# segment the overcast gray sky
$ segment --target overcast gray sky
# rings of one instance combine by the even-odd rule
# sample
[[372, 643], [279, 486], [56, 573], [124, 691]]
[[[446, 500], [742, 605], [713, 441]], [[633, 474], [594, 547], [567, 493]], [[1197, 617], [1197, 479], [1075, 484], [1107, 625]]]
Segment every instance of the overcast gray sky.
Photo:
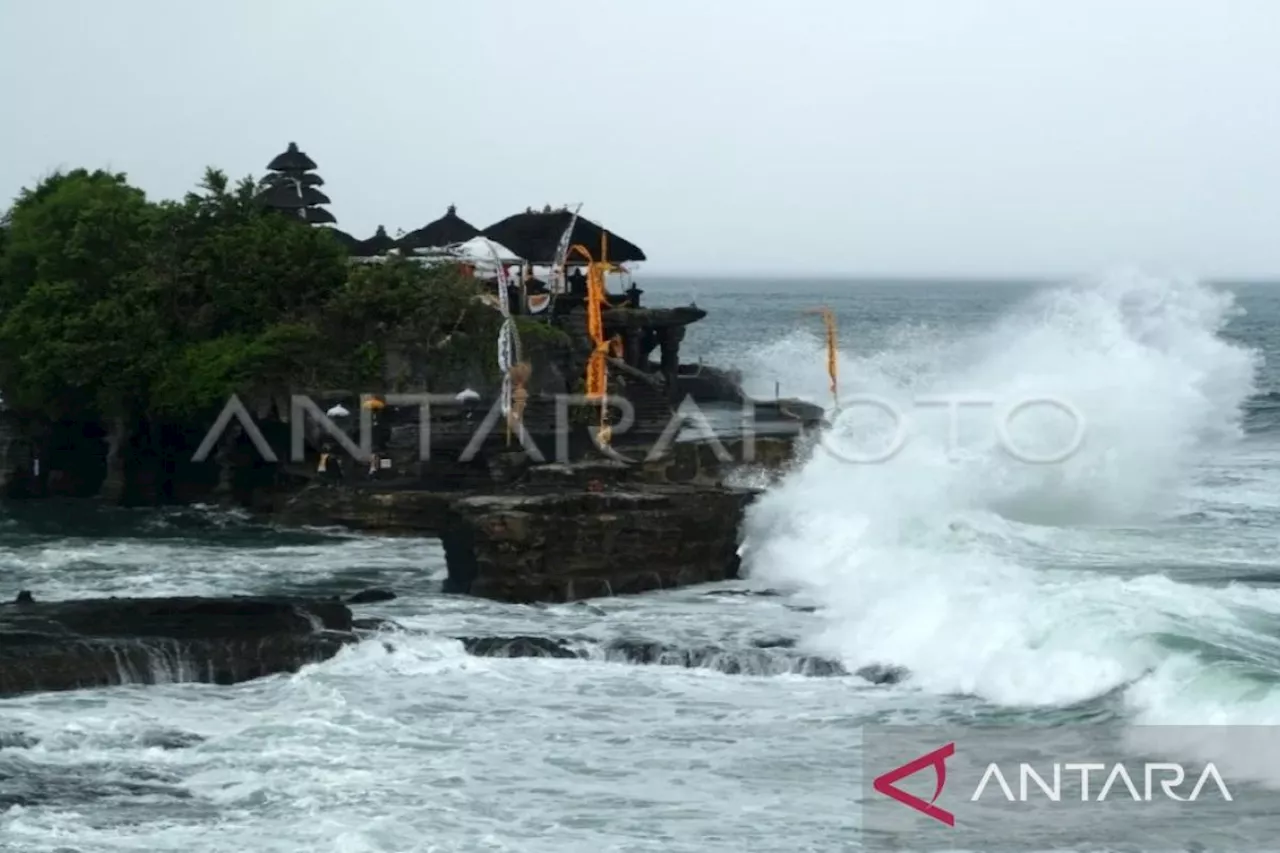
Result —
[[1068, 274], [1128, 263], [1209, 276], [1280, 275], [1280, 0], [772, 0], [350, 0], [80, 0], [0, 0], [1, 198], [60, 166], [122, 169], [153, 196], [180, 196], [211, 163], [237, 176], [261, 171], [293, 139], [317, 161], [341, 228], [366, 238], [378, 224], [409, 230], [439, 216], [450, 202], [478, 228], [532, 205], [584, 202], [583, 213], [644, 247], [651, 272], [767, 272], [985, 275]]

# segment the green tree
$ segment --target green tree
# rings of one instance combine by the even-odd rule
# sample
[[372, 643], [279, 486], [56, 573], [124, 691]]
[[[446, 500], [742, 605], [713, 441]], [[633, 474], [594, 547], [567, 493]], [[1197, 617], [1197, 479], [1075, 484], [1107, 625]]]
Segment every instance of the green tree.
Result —
[[325, 305], [344, 286], [348, 273], [347, 252], [331, 233], [260, 207], [253, 199], [255, 181], [245, 177], [232, 191], [224, 174], [210, 168], [201, 185], [201, 193], [189, 193], [183, 202], [161, 205], [162, 240], [154, 248], [149, 266], [164, 285], [166, 323], [177, 348], [155, 381], [153, 408], [172, 416], [191, 415], [222, 404], [231, 393], [286, 390], [305, 376], [314, 376], [341, 355], [323, 341], [317, 323]]
[[62, 416], [122, 412], [144, 402], [149, 371], [163, 354], [143, 265], [153, 234], [153, 209], [141, 191], [128, 185], [124, 175], [78, 170], [49, 177], [37, 189], [23, 192], [10, 212], [7, 244], [0, 260], [0, 383], [9, 404]]
[[402, 259], [374, 265], [353, 265], [333, 233], [261, 207], [254, 197], [256, 182], [248, 177], [232, 185], [224, 173], [210, 168], [195, 191], [176, 201], [151, 202], [121, 174], [81, 170], [55, 174], [21, 193], [0, 226], [0, 385], [8, 405], [43, 417], [111, 421], [117, 437], [124, 426], [150, 414], [185, 421], [203, 420], [231, 394], [284, 393], [327, 385], [378, 383], [391, 350], [428, 367], [427, 375], [443, 376], [460, 368], [496, 373], [494, 342], [501, 316], [481, 300], [474, 280], [451, 266], [423, 267]]

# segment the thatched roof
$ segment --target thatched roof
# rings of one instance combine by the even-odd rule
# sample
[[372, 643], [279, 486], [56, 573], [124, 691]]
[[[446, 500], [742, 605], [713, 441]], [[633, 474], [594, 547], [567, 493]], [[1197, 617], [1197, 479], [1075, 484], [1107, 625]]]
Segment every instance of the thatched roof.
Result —
[[438, 219], [405, 235], [396, 243], [402, 250], [408, 252], [416, 249], [435, 248], [461, 243], [480, 235], [480, 230], [456, 215], [456, 206], [450, 204], [445, 215]]
[[[553, 263], [559, 240], [574, 215], [568, 210], [535, 212], [531, 210], [508, 217], [482, 230], [484, 235], [506, 246], [533, 264], [543, 265]], [[595, 260], [600, 261], [601, 236], [605, 228], [580, 216], [574, 227], [570, 244], [581, 244], [590, 252]], [[638, 246], [611, 232], [608, 236], [608, 261], [620, 263], [646, 260], [646, 256]], [[582, 258], [575, 254], [569, 259]]]
[[329, 224], [336, 223], [336, 218], [331, 212], [324, 208], [320, 207], [307, 207], [303, 209], [303, 217], [306, 222], [313, 224]]
[[261, 184], [266, 185], [281, 183], [287, 183], [291, 185], [296, 181], [305, 187], [310, 186], [322, 186], [326, 182], [320, 175], [310, 172], [299, 174], [287, 174], [279, 172], [268, 172], [262, 179]]
[[332, 203], [326, 194], [312, 186], [304, 186], [286, 176], [279, 180], [264, 183], [264, 188], [258, 195], [259, 200], [266, 205], [282, 209], [294, 209]]
[[303, 152], [299, 150], [295, 142], [290, 142], [286, 151], [273, 158], [266, 168], [271, 171], [288, 171], [303, 172], [315, 169], [317, 165]]
[[335, 227], [326, 229], [334, 235], [343, 246], [347, 249], [349, 253], [354, 254], [360, 243], [358, 239], [344, 231]]
[[303, 200], [307, 206], [330, 204], [331, 200], [326, 194], [312, 186], [304, 186], [301, 192]]
[[359, 257], [371, 257], [384, 254], [397, 246], [396, 240], [389, 236], [383, 226], [379, 226], [373, 236], [358, 243], [352, 254]]
[[307, 206], [306, 202], [299, 190], [297, 185], [292, 182], [286, 181], [269, 185], [256, 196], [257, 200], [265, 206], [281, 210], [297, 210]]

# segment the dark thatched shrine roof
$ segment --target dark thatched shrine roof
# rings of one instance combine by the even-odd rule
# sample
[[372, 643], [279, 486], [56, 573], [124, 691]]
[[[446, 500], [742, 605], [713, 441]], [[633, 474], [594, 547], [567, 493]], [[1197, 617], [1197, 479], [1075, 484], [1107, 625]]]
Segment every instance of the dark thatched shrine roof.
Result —
[[335, 227], [327, 229], [347, 250], [351, 255], [355, 253], [361, 241], [346, 232]]
[[307, 207], [303, 209], [303, 217], [306, 222], [313, 224], [332, 224], [337, 222], [336, 218], [331, 212], [324, 208], [320, 207]]
[[279, 172], [268, 172], [263, 178], [261, 182], [264, 186], [280, 183], [286, 183], [291, 185], [296, 181], [305, 187], [312, 186], [322, 186], [326, 182], [320, 175], [310, 172], [299, 174], [287, 174]]
[[265, 205], [282, 209], [294, 209], [332, 203], [326, 194], [312, 186], [300, 186], [298, 182], [285, 178], [281, 180], [268, 183], [258, 196], [259, 200]]
[[257, 200], [265, 206], [281, 210], [296, 210], [308, 206], [296, 184], [287, 181], [269, 185], [256, 196]]
[[[534, 264], [545, 265], [554, 262], [559, 240], [572, 219], [573, 213], [567, 210], [535, 212], [531, 210], [508, 217], [483, 230], [483, 235], [508, 248], [516, 254]], [[601, 237], [605, 228], [579, 216], [572, 233], [570, 245], [580, 244], [589, 251], [596, 261], [600, 261]], [[607, 261], [618, 263], [645, 261], [647, 257], [638, 246], [609, 231]], [[581, 260], [581, 256], [575, 253], [570, 256], [570, 262]]]
[[331, 200], [326, 194], [312, 186], [304, 186], [302, 189], [302, 198], [307, 206], [330, 204]]
[[303, 152], [299, 150], [295, 142], [290, 142], [286, 151], [273, 158], [266, 168], [272, 171], [288, 171], [303, 172], [316, 169], [317, 164]]
[[480, 231], [468, 222], [457, 216], [455, 206], [450, 204], [445, 215], [438, 219], [407, 234], [396, 243], [404, 251], [411, 251], [415, 249], [437, 248], [464, 242], [480, 235]]
[[351, 251], [352, 255], [359, 257], [372, 257], [384, 254], [397, 247], [397, 241], [388, 235], [384, 226], [379, 226], [373, 236], [365, 240], [359, 241], [355, 249]]

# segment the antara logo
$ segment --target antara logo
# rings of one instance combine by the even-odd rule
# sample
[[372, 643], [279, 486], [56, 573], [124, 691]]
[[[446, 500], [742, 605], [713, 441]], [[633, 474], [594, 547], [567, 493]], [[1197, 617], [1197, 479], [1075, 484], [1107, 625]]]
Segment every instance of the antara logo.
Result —
[[[1019, 780], [1016, 788], [1010, 785], [998, 763], [988, 764], [969, 801], [979, 801], [990, 785], [998, 789], [1008, 802], [1027, 802], [1033, 784], [1048, 801], [1061, 802], [1063, 772], [1080, 774], [1080, 801], [1104, 802], [1116, 787], [1126, 793], [1136, 802], [1151, 802], [1157, 786], [1166, 799], [1183, 802], [1197, 800], [1210, 781], [1225, 801], [1232, 801], [1233, 797], [1219, 771], [1212, 762], [1206, 764], [1188, 793], [1183, 794], [1176, 790], [1190, 779], [1182, 765], [1174, 763], [1145, 763], [1133, 774], [1122, 762], [1111, 765], [1081, 762], [1053, 763], [1044, 776], [1031, 764], [1021, 762], [1010, 776]], [[955, 815], [937, 805], [947, 780], [946, 760], [956, 753], [956, 744], [952, 742], [873, 779], [874, 790], [948, 826], [955, 827]], [[928, 802], [897, 787], [896, 783], [929, 767], [933, 768], [936, 782], [933, 796]], [[1090, 785], [1090, 772], [1097, 772], [1102, 787], [1096, 789]], [[1142, 780], [1141, 790], [1134, 782], [1135, 778]]]
[[[955, 815], [934, 804], [942, 792], [946, 782], [946, 759], [955, 754], [955, 743], [952, 742], [876, 778], [873, 782], [874, 790], [949, 826], [955, 826]], [[931, 800], [927, 802], [896, 787], [895, 783], [922, 770], [927, 767], [933, 767], [936, 781], [935, 791]]]

